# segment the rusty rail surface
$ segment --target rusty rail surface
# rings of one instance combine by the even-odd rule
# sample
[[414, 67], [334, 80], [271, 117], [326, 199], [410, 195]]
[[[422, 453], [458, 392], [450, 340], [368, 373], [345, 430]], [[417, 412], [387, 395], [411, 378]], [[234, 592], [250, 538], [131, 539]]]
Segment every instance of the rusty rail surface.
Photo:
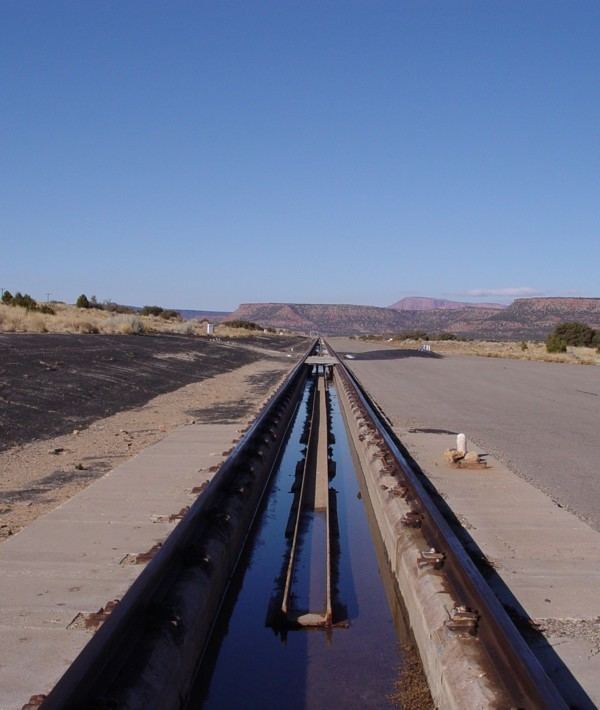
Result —
[[120, 708], [179, 707], [189, 691], [227, 589], [283, 448], [298, 405], [308, 370], [303, 361], [315, 350], [315, 340], [247, 431], [203, 492], [82, 651], [41, 704], [44, 710], [80, 710], [84, 708]]
[[457, 606], [446, 624], [449, 630], [478, 637], [480, 647], [506, 696], [512, 699], [511, 708], [537, 708], [567, 709], [567, 705], [514, 624], [425, 488], [419, 475], [407, 460], [392, 428], [357, 378], [339, 358], [338, 372], [344, 382], [348, 384], [352, 402], [373, 429], [385, 454], [387, 472], [396, 478], [405, 499], [411, 502], [411, 510], [401, 522], [407, 527], [419, 528], [428, 549], [422, 551], [418, 566], [430, 566], [443, 574]]

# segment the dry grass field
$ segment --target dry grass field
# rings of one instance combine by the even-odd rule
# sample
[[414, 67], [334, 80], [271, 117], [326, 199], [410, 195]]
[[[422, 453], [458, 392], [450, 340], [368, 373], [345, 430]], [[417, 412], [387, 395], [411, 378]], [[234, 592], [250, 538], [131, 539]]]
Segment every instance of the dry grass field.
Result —
[[[513, 359], [591, 365], [600, 365], [600, 355], [595, 348], [569, 346], [566, 353], [548, 353], [544, 343], [536, 342], [529, 342], [525, 343], [517, 342], [465, 341], [438, 341], [432, 340], [428, 342], [432, 351], [442, 354], [470, 355], [484, 357]], [[389, 343], [398, 347], [419, 349], [421, 341], [408, 340]]]
[[193, 321], [168, 321], [158, 317], [133, 314], [121, 314], [95, 309], [82, 309], [68, 304], [50, 303], [55, 314], [41, 313], [37, 311], [29, 311], [19, 306], [0, 305], [0, 332], [61, 333], [86, 334], [93, 333], [114, 334], [171, 333], [184, 334], [193, 334], [195, 330], [199, 330], [201, 324]]
[[[88, 334], [95, 333], [115, 335], [148, 334], [206, 335], [206, 320], [167, 320], [157, 316], [134, 314], [122, 314], [90, 308], [86, 309], [62, 303], [49, 303], [56, 314], [42, 313], [38, 311], [29, 311], [22, 307], [0, 304], [0, 332], [11, 333], [57, 333]], [[241, 328], [233, 328], [224, 324], [215, 326], [214, 334], [223, 337], [242, 337], [255, 334], [257, 332]]]

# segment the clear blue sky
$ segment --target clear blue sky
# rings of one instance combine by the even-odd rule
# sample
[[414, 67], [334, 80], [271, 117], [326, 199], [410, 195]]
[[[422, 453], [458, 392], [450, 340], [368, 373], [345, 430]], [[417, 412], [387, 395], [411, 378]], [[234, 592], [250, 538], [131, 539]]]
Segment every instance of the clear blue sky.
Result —
[[477, 300], [498, 300], [513, 293], [600, 296], [600, 2], [538, 0], [295, 1], [239, 2], [1, 0], [0, 5], [0, 287], [72, 301], [82, 292], [131, 304], [157, 303], [169, 307], [231, 309], [242, 301], [338, 302], [386, 305], [407, 294], [453, 297], [478, 293]]

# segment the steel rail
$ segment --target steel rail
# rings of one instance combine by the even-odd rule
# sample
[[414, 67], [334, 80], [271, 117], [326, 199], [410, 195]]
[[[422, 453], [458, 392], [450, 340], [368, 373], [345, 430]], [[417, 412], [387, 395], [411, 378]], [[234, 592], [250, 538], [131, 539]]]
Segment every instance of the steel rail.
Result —
[[315, 384], [315, 389], [309, 428], [307, 449], [301, 476], [300, 487], [292, 537], [292, 543], [290, 548], [281, 607], [282, 614], [287, 617], [290, 611], [290, 598], [294, 575], [301, 523], [304, 513], [307, 483], [310, 467], [316, 465], [312, 459], [316, 459], [315, 444], [315, 433], [318, 429], [318, 420], [319, 394]]
[[[305, 359], [315, 350], [315, 340], [288, 375], [231, 452], [211, 481], [111, 613], [41, 704], [43, 710], [76, 710], [93, 707], [178, 707], [189, 688], [208, 639], [274, 469], [283, 449], [287, 434], [300, 400], [299, 393], [306, 377]], [[113, 686], [119, 698], [117, 706], [110, 694]], [[149, 641], [165, 647], [156, 651]], [[266, 467], [261, 476], [258, 468]]]
[[[409, 489], [414, 509], [420, 516], [420, 528], [426, 543], [446, 556], [442, 570], [456, 603], [477, 611], [479, 617], [477, 631], [481, 646], [505, 691], [514, 701], [514, 707], [561, 709], [567, 710], [568, 705], [548, 676], [499, 601], [487, 583], [424, 486], [417, 473], [405, 456], [394, 431], [357, 377], [338, 356], [340, 374], [351, 385], [362, 406], [363, 410], [381, 436], [400, 469], [402, 477], [401, 483]], [[329, 352], [335, 353], [328, 343]]]
[[[328, 440], [321, 441], [322, 431], [321, 427], [324, 417], [326, 425], [325, 429], [327, 438], [329, 430], [327, 395], [327, 390], [321, 386], [325, 378], [321, 375], [316, 378], [306, 453], [302, 469], [298, 499], [291, 545], [289, 550], [281, 610], [283, 619], [301, 626], [330, 627], [332, 623], [331, 546], [330, 497], [327, 462], [325, 462], [324, 481], [318, 481], [318, 447], [323, 446], [327, 452]], [[302, 612], [293, 609], [291, 596], [299, 551], [302, 522], [307, 513], [307, 489], [310, 485], [309, 477], [313, 478], [312, 485], [315, 490], [311, 511], [314, 507], [317, 495], [316, 488], [322, 483], [326, 488], [324, 545], [325, 543], [325, 612], [307, 610]]]

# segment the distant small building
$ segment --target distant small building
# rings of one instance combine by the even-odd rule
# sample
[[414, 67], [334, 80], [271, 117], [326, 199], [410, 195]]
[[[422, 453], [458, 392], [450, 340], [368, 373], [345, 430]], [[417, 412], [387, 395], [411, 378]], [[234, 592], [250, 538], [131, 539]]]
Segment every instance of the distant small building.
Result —
[[211, 335], [214, 334], [214, 324], [212, 323], [207, 322], [206, 325], [206, 331], [207, 335]]

